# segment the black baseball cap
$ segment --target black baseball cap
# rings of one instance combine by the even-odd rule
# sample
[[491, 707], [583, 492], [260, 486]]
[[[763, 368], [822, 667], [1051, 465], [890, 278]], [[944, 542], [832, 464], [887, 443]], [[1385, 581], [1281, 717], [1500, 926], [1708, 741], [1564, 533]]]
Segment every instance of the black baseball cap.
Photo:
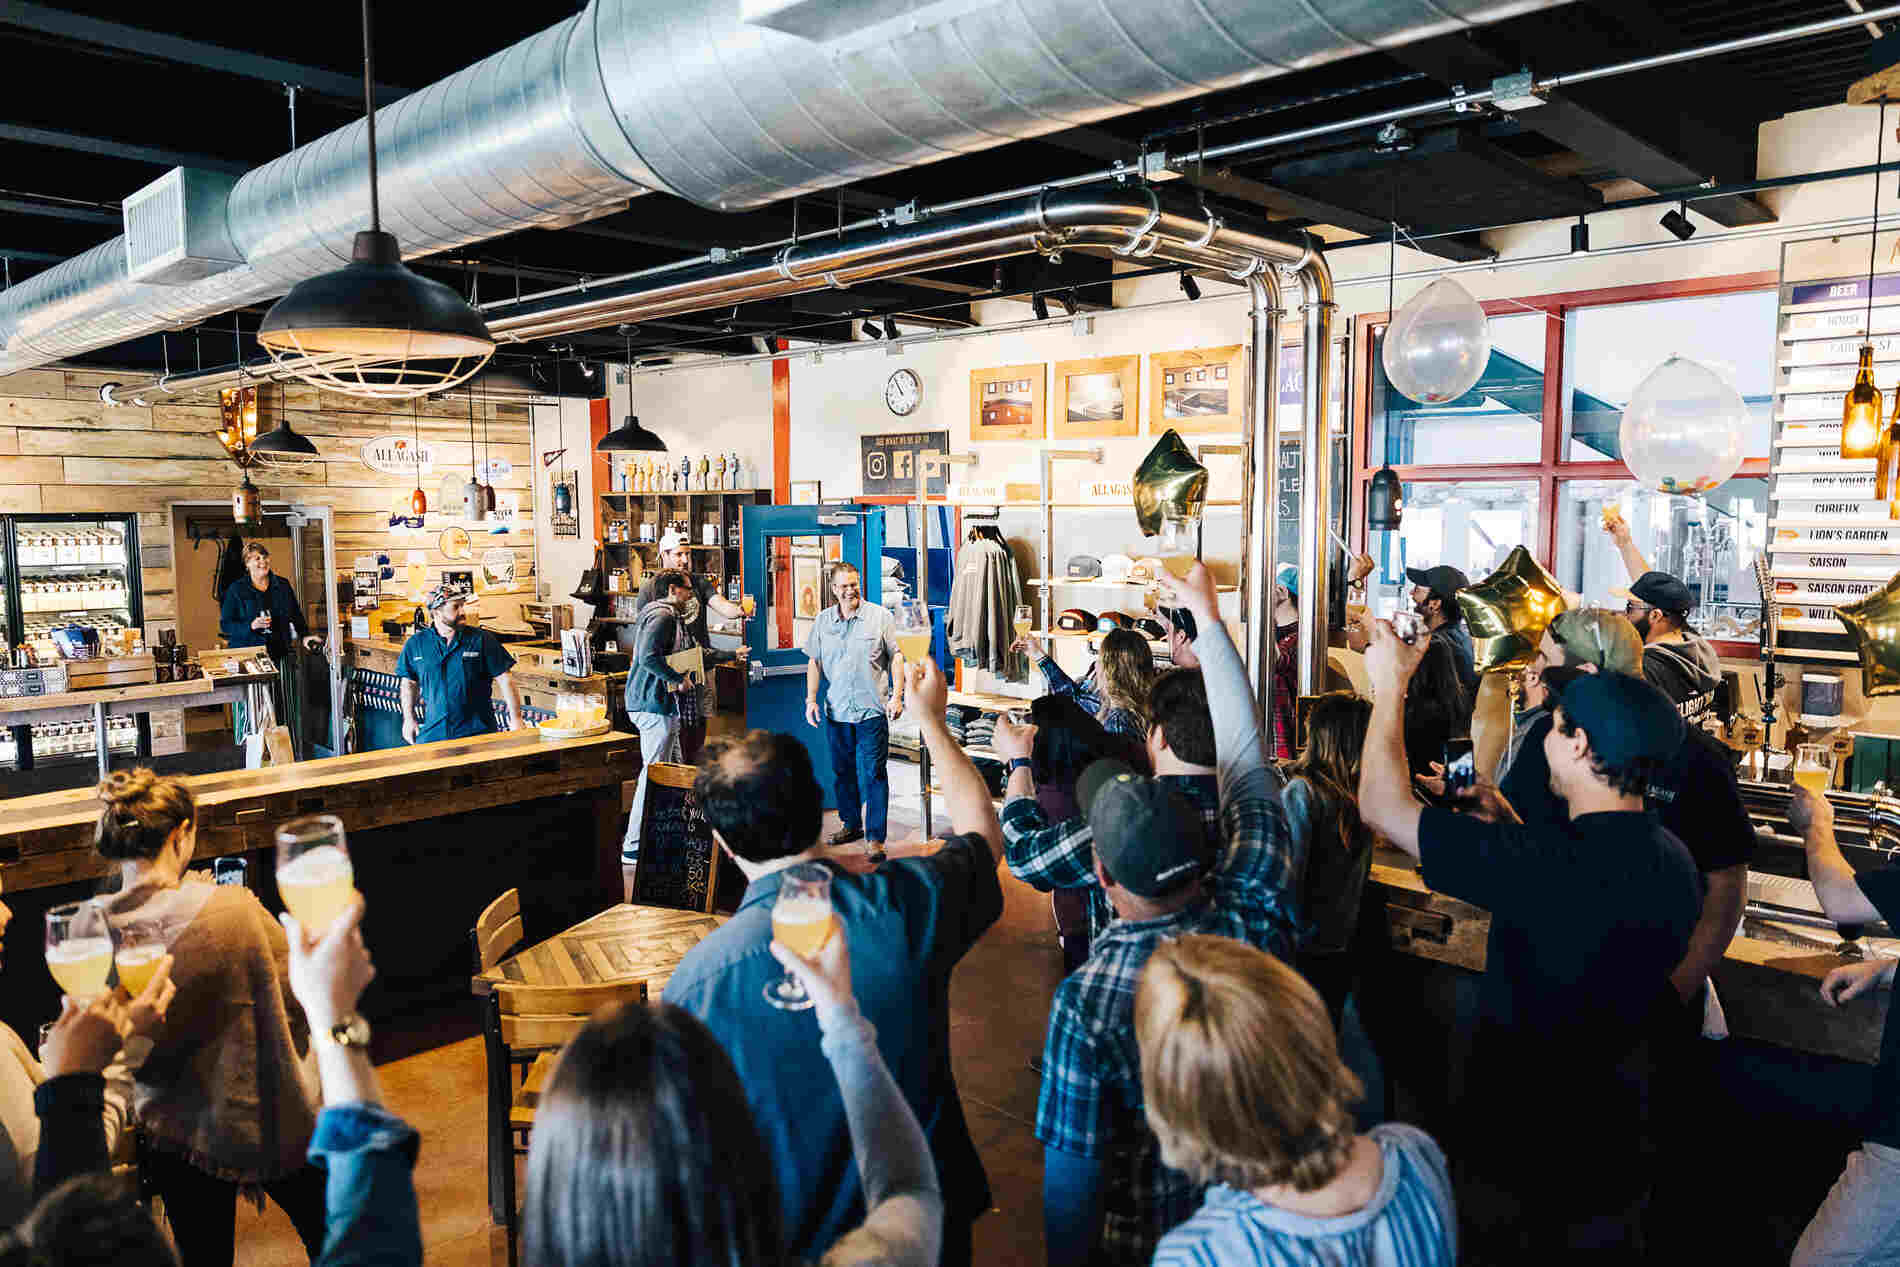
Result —
[[1656, 609], [1673, 613], [1685, 613], [1695, 608], [1696, 600], [1686, 585], [1673, 575], [1654, 570], [1643, 573], [1626, 591], [1617, 591], [1619, 596], [1634, 599]]
[[1662, 692], [1641, 678], [1619, 673], [1583, 673], [1565, 686], [1558, 702], [1570, 724], [1586, 731], [1591, 752], [1608, 767], [1622, 768], [1643, 757], [1666, 762], [1680, 750], [1686, 731], [1679, 711]]
[[1430, 568], [1406, 568], [1406, 577], [1414, 583], [1424, 587], [1434, 596], [1448, 601], [1460, 590], [1468, 587], [1470, 583], [1465, 573], [1450, 565], [1440, 565]]
[[1077, 801], [1091, 825], [1094, 846], [1106, 870], [1118, 885], [1143, 898], [1161, 898], [1180, 890], [1203, 874], [1210, 860], [1200, 816], [1179, 790], [1160, 780], [1139, 775], [1126, 762], [1104, 758], [1088, 765], [1076, 783]]

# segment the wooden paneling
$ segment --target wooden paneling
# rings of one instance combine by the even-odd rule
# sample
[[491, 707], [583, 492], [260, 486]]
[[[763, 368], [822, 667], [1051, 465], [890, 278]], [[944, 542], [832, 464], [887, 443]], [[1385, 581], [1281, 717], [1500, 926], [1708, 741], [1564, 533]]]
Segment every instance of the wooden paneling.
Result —
[[[431, 568], [478, 565], [482, 550], [501, 547], [515, 552], [519, 576], [526, 577], [535, 562], [532, 521], [534, 463], [529, 406], [477, 402], [474, 447], [470, 444], [469, 405], [464, 401], [382, 402], [357, 400], [305, 387], [268, 384], [261, 388], [260, 419], [265, 430], [286, 419], [318, 447], [320, 458], [304, 469], [259, 471], [254, 479], [264, 499], [330, 506], [337, 514], [337, 563], [346, 576], [356, 554], [422, 552]], [[152, 407], [105, 406], [97, 392], [101, 384], [129, 377], [105, 371], [40, 369], [0, 377], [0, 513], [137, 514], [141, 535], [142, 588], [148, 622], [161, 625], [176, 618], [170, 505], [180, 502], [225, 502], [240, 477], [214, 436], [219, 418], [215, 393], [180, 394]], [[474, 560], [449, 560], [440, 552], [437, 522], [421, 535], [397, 534], [388, 527], [391, 512], [414, 484], [406, 478], [373, 471], [361, 461], [362, 441], [385, 433], [417, 434], [436, 451], [435, 470], [421, 480], [435, 517], [449, 508], [437, 505], [444, 476], [465, 475], [474, 456], [507, 460], [512, 469], [495, 487], [521, 503], [519, 523], [505, 536], [471, 531]]]

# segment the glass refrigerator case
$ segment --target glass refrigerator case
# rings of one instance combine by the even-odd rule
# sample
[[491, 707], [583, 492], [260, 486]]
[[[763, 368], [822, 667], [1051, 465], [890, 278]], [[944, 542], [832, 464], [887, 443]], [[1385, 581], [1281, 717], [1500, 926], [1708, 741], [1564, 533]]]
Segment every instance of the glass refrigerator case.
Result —
[[[69, 625], [91, 626], [104, 635], [123, 629], [143, 629], [136, 516], [17, 515], [5, 518], [4, 555], [0, 557], [0, 598], [9, 648], [34, 639], [49, 638], [53, 629]], [[31, 764], [97, 761], [93, 723], [88, 720], [9, 728], [0, 734], [0, 769], [21, 769], [24, 745], [30, 744]], [[131, 718], [109, 719], [108, 744], [114, 753], [134, 754], [143, 751], [139, 725]]]

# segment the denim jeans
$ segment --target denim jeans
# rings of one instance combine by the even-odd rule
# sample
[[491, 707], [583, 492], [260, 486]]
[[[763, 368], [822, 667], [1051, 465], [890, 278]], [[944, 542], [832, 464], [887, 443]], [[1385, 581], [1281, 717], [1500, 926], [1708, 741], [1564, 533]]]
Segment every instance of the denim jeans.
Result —
[[631, 864], [637, 860], [644, 809], [649, 783], [648, 771], [653, 762], [677, 761], [676, 743], [681, 723], [677, 715], [646, 712], [631, 712], [628, 717], [640, 733], [642, 765], [622, 847], [622, 862]]
[[888, 754], [888, 720], [880, 715], [852, 724], [826, 718], [826, 730], [833, 773], [837, 808], [843, 827], [852, 830], [863, 829], [867, 840], [882, 843], [886, 838], [889, 791], [887, 766]]

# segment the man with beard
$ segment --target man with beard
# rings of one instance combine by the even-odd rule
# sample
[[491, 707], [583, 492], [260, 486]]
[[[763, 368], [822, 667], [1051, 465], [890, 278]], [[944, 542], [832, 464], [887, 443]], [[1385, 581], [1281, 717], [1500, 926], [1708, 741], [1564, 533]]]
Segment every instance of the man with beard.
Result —
[[1712, 646], [1688, 626], [1689, 615], [1696, 605], [1695, 597], [1682, 581], [1667, 573], [1651, 570], [1635, 544], [1627, 521], [1617, 517], [1606, 526], [1634, 583], [1625, 591], [1613, 591], [1626, 600], [1625, 612], [1644, 642], [1643, 676], [1676, 703], [1684, 718], [1693, 725], [1716, 705], [1716, 690], [1722, 681], [1718, 655]]
[[[463, 627], [464, 596], [438, 585], [425, 601], [432, 618], [431, 627], [414, 632], [405, 642], [397, 664], [404, 739], [412, 744], [462, 738], [497, 731], [492, 695], [498, 686], [506, 706], [508, 729], [522, 728], [520, 699], [510, 671], [516, 662], [491, 632]], [[423, 716], [416, 712], [418, 697], [424, 708]]]
[[1431, 568], [1407, 568], [1406, 577], [1413, 582], [1411, 596], [1416, 613], [1429, 631], [1433, 642], [1443, 644], [1450, 653], [1454, 670], [1468, 700], [1475, 700], [1479, 680], [1475, 667], [1472, 639], [1463, 622], [1462, 612], [1456, 600], [1456, 593], [1470, 585], [1467, 576], [1457, 568], [1442, 564]]

